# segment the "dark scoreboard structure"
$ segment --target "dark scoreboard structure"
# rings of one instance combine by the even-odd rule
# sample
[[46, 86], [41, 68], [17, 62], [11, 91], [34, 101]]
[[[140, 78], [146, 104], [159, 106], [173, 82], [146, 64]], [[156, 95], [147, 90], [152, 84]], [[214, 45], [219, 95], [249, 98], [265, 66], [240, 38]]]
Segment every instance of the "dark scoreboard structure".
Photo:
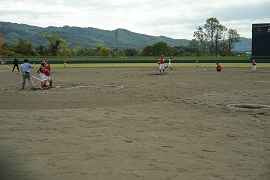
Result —
[[264, 59], [265, 58], [270, 58], [270, 23], [267, 23], [263, 24], [252, 24], [252, 57], [260, 58]]

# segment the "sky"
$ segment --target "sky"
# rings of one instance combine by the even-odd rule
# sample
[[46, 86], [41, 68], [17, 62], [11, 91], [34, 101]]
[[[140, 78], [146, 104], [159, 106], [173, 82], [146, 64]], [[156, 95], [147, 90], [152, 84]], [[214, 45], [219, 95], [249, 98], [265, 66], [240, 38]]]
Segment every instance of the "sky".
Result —
[[220, 24], [224, 26], [228, 29], [236, 30], [241, 37], [252, 38], [251, 34], [252, 24], [263, 23], [270, 23], [270, 0], [164, 0], [94, 0], [27, 0], [0, 0], [0, 21], [44, 27], [52, 26], [59, 27], [65, 26], [90, 27], [106, 30], [114, 30], [119, 28], [126, 29], [133, 32], [153, 36], [164, 36], [176, 39], [185, 39], [192, 40], [194, 31], [200, 26], [203, 26], [208, 18], [214, 17], [218, 20]]

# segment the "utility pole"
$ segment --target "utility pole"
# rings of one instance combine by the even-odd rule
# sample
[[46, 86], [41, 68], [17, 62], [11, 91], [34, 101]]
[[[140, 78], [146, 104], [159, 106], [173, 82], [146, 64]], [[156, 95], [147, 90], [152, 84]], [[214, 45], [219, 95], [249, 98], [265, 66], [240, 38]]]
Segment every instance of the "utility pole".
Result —
[[115, 56], [116, 54], [117, 49], [118, 51], [118, 29], [115, 30], [115, 35], [114, 48]]
[[0, 57], [3, 53], [2, 40], [2, 33], [0, 31]]

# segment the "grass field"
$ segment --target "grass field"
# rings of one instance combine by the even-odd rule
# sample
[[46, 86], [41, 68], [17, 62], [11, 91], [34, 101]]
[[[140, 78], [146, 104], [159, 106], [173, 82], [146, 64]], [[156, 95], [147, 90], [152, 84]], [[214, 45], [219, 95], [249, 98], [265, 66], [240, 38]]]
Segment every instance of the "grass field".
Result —
[[[95, 63], [97, 64], [93, 63], [88, 64], [69, 64], [68, 63], [67, 68], [123, 68], [121, 67], [130, 68], [147, 68], [151, 67], [156, 68], [157, 66], [157, 64], [149, 63]], [[220, 65], [222, 65], [222, 67], [229, 68], [250, 68], [252, 67], [250, 63], [225, 63]], [[195, 63], [175, 63], [174, 62], [173, 67], [181, 68], [190, 67], [195, 67]], [[200, 65], [199, 63], [199, 67], [211, 68], [216, 67], [216, 64], [214, 63], [201, 63]], [[257, 68], [268, 68], [270, 67], [270, 63], [262, 63], [257, 65]], [[51, 67], [54, 68], [64, 68], [63, 64], [52, 64]], [[3, 66], [0, 66], [0, 70], [2, 70], [7, 69]], [[39, 64], [36, 64], [34, 68], [35, 69], [39, 68]], [[6, 66], [13, 67], [12, 65], [8, 65]]]

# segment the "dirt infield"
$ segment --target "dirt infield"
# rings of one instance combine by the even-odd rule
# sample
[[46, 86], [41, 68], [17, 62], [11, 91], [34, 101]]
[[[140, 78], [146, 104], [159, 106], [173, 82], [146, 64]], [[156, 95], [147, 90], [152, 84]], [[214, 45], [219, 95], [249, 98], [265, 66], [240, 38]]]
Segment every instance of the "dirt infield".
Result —
[[[0, 132], [0, 179], [51, 179], [55, 180], [64, 179], [108, 179], [112, 180], [129, 179], [169, 179], [182, 180], [199, 179], [203, 180], [216, 179], [240, 180], [255, 179], [266, 180], [270, 179], [270, 68], [262, 68], [256, 73], [251, 73], [251, 68], [226, 68], [219, 74], [213, 69], [207, 69], [195, 68], [178, 68], [172, 71], [168, 70], [165, 75], [157, 75], [157, 70], [153, 68], [73, 68], [53, 69], [52, 76], [56, 88], [34, 91], [30, 90], [28, 81], [26, 90], [20, 90], [21, 76], [18, 72], [12, 72], [8, 69], [0, 71]], [[34, 79], [35, 85], [39, 84], [38, 80]], [[31, 74], [39, 78], [38, 73]]]

